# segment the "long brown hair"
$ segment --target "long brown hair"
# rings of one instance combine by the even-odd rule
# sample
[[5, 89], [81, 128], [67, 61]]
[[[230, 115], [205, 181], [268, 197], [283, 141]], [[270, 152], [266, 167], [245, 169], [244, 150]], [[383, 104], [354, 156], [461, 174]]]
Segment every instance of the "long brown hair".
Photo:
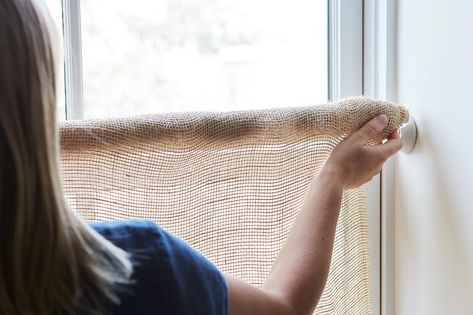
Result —
[[55, 33], [51, 27], [51, 20], [44, 4], [34, 0], [0, 0], [0, 223], [0, 314], [30, 314], [34, 315], [98, 313], [105, 302], [111, 301], [118, 302], [116, 290], [120, 283], [126, 282], [131, 272], [131, 264], [126, 254], [96, 233], [70, 210], [64, 198], [59, 169], [58, 136], [56, 124], [57, 43]]

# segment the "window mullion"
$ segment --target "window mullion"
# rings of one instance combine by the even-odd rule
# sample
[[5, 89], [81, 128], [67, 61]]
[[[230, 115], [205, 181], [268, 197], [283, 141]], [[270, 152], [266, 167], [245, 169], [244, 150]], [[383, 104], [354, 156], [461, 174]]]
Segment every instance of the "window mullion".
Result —
[[329, 99], [333, 101], [345, 97], [363, 94], [363, 0], [330, 0], [328, 3], [328, 43], [329, 51], [328, 55], [329, 73], [328, 81], [329, 91]]
[[[366, 81], [364, 77], [367, 66], [363, 61], [367, 52], [364, 48], [366, 26], [364, 21], [366, 9], [365, 5], [370, 5], [372, 1], [364, 0], [328, 0], [328, 57], [328, 73], [329, 99], [333, 101], [346, 97], [364, 94], [370, 95], [369, 87], [365, 85]], [[381, 200], [380, 177], [376, 176], [371, 182], [363, 185], [368, 197], [367, 202], [369, 246], [370, 288], [371, 309], [374, 314], [380, 315], [381, 277], [381, 255], [380, 250], [381, 240], [380, 229], [381, 211], [380, 206]]]
[[84, 119], [83, 94], [82, 44], [81, 39], [81, 21], [80, 0], [62, 0], [63, 14], [64, 51], [65, 63], [65, 83], [66, 105], [66, 119], [70, 120], [75, 119]]

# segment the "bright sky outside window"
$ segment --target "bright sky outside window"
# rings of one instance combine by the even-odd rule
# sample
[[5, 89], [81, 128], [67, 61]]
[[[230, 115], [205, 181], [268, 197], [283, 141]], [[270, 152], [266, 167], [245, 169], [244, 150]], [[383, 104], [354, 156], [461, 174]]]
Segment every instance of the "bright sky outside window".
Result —
[[218, 111], [308, 105], [325, 102], [327, 98], [327, 12], [326, 1], [300, 0], [289, 2], [280, 0], [268, 1], [240, 0], [157, 0], [153, 1], [137, 0], [132, 2], [123, 0], [81, 0], [85, 118], [113, 117], [176, 111]]

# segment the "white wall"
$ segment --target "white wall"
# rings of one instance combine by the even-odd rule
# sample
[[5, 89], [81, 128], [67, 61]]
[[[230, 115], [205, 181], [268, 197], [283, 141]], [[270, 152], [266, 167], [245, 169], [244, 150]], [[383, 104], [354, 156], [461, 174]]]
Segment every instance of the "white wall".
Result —
[[396, 314], [473, 314], [473, 1], [419, 0], [399, 0], [397, 15], [397, 101], [408, 104], [415, 113], [420, 134], [415, 152], [408, 154], [400, 154], [395, 160], [395, 188], [396, 192], [395, 233], [395, 295]]

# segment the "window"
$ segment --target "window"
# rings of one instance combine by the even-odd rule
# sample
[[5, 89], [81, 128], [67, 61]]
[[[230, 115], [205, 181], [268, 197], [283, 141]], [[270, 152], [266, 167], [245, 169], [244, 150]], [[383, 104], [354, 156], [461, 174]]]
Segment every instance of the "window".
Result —
[[[327, 102], [327, 1], [298, 0], [291, 3], [282, 0], [274, 1], [227, 0], [221, 1], [209, 0], [194, 2], [181, 0], [135, 1], [132, 5], [129, 1], [81, 0], [80, 5], [80, 27], [82, 54], [82, 67], [74, 70], [82, 72], [83, 92], [83, 103], [74, 106], [83, 106], [84, 118], [111, 117], [174, 111], [205, 110], [233, 110], [305, 105]], [[61, 0], [48, 0], [56, 5]]]
[[[113, 117], [176, 111], [221, 111], [309, 105], [347, 96], [362, 94], [370, 83], [366, 78], [363, 86], [363, 72], [375, 72], [370, 63], [377, 60], [370, 47], [363, 48], [363, 32], [377, 33], [378, 23], [363, 23], [377, 8], [379, 0], [297, 0], [290, 2], [279, 0], [201, 0], [197, 1], [179, 0], [130, 1], [116, 0], [46, 0], [58, 26], [63, 25], [65, 50], [65, 83], [59, 109], [62, 118], [71, 119]], [[380, 185], [378, 177], [369, 187], [370, 243], [372, 275], [372, 302], [374, 313], [378, 315], [380, 307], [380, 252]]]

